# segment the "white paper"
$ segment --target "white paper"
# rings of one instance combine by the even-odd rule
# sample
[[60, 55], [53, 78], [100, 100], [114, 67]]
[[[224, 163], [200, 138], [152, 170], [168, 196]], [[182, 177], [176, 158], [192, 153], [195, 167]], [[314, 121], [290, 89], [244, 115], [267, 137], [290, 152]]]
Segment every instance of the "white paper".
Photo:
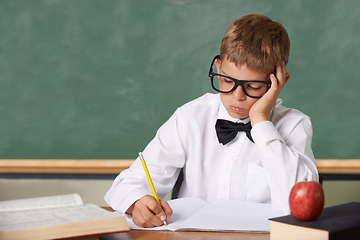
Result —
[[180, 225], [182, 230], [194, 230], [198, 229], [212, 231], [235, 231], [258, 232], [270, 232], [270, 221], [267, 219], [271, 218], [286, 215], [279, 210], [272, 209], [270, 204], [255, 203], [234, 201], [232, 200], [218, 200], [207, 205], [194, 214]]
[[168, 225], [152, 228], [142, 228], [137, 226], [133, 223], [131, 218], [127, 218], [130, 229], [155, 230], [190, 231], [233, 231], [256, 232], [270, 232], [270, 223], [269, 218], [277, 217], [287, 215], [279, 210], [272, 209], [270, 204], [244, 202], [232, 200], [217, 200], [211, 203], [208, 203], [200, 199], [188, 198], [181, 198], [168, 201], [169, 204], [173, 211], [173, 214]]

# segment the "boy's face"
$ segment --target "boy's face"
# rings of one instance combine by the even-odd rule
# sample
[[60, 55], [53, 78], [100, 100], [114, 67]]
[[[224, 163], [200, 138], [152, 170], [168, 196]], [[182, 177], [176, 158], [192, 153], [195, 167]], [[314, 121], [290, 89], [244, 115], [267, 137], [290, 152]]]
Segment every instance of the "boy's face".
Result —
[[[242, 87], [238, 86], [233, 92], [227, 93], [220, 93], [221, 100], [227, 111], [231, 117], [238, 119], [245, 119], [249, 117], [249, 113], [250, 109], [255, 102], [259, 100], [259, 98], [252, 98], [246, 95], [243, 91]], [[249, 68], [245, 65], [238, 67], [233, 63], [226, 59], [222, 61], [220, 59], [216, 59], [215, 62], [218, 73], [227, 76], [240, 80], [253, 80], [270, 81], [270, 75], [261, 72], [255, 71]]]

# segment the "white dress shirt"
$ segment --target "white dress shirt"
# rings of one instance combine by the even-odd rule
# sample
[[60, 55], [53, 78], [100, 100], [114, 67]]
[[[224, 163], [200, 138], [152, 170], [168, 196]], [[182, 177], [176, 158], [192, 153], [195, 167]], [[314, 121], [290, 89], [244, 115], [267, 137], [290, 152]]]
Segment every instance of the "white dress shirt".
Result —
[[[239, 132], [234, 140], [225, 145], [219, 143], [215, 129], [216, 119], [225, 119], [230, 121], [247, 123], [249, 119], [241, 120], [232, 118], [227, 112], [221, 101], [219, 94], [208, 93], [177, 109], [167, 122], [160, 127], [155, 137], [144, 150], [143, 155], [145, 159], [156, 190], [160, 198], [164, 198], [168, 192], [172, 190], [182, 167], [184, 171], [184, 180], [178, 197], [197, 197], [210, 202], [215, 199], [229, 199], [265, 203], [271, 202], [273, 207], [289, 213], [288, 199], [291, 188], [296, 182], [306, 180], [318, 180], [318, 174], [313, 153], [311, 148], [312, 132], [312, 125], [309, 117], [300, 111], [282, 106], [282, 101], [278, 99], [271, 113], [271, 121], [260, 122], [252, 128], [251, 133], [254, 143], [249, 140], [244, 132]], [[105, 197], [106, 202], [114, 209], [123, 213], [137, 200], [151, 192], [142, 164], [138, 157], [131, 167], [118, 175]]]

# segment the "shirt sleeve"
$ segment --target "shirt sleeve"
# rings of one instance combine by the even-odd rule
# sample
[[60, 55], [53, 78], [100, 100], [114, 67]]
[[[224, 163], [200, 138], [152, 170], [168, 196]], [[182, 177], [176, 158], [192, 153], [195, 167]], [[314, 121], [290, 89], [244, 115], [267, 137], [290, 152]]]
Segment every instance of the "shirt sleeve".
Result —
[[289, 196], [291, 189], [296, 182], [306, 180], [310, 181], [313, 180], [318, 181], [318, 174], [314, 157], [311, 147], [312, 133], [312, 126], [309, 118], [303, 117], [298, 122], [282, 127], [276, 128], [271, 121], [260, 122], [254, 126], [251, 132], [255, 143], [258, 150], [261, 154], [261, 158], [262, 164], [267, 174], [269, 184], [271, 193], [271, 199], [273, 207], [289, 213]]
[[[182, 135], [184, 131], [181, 128], [181, 115], [177, 110], [172, 117], [162, 126], [158, 130], [156, 135], [152, 141], [147, 146], [143, 152], [143, 155], [150, 173], [156, 192], [160, 199], [164, 198], [172, 189], [177, 179], [181, 168], [184, 166], [185, 158]], [[125, 170], [118, 175], [114, 181], [111, 187], [105, 196], [105, 200], [113, 209], [123, 213], [137, 200], [146, 195], [152, 195], [152, 193], [148, 182], [140, 159], [138, 157], [130, 168]]]

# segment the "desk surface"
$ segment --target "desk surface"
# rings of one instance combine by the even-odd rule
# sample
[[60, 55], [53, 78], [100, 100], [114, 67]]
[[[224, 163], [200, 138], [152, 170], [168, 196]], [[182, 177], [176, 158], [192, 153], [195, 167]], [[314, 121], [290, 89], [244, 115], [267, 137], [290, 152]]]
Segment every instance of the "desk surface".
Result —
[[130, 232], [120, 233], [98, 236], [93, 236], [77, 238], [71, 238], [74, 240], [129, 240], [133, 239], [140, 240], [159, 239], [164, 240], [192, 240], [196, 239], [207, 240], [270, 240], [270, 233], [241, 233], [237, 232], [233, 233], [215, 232], [183, 232], [161, 231], [151, 231], [131, 230]]

